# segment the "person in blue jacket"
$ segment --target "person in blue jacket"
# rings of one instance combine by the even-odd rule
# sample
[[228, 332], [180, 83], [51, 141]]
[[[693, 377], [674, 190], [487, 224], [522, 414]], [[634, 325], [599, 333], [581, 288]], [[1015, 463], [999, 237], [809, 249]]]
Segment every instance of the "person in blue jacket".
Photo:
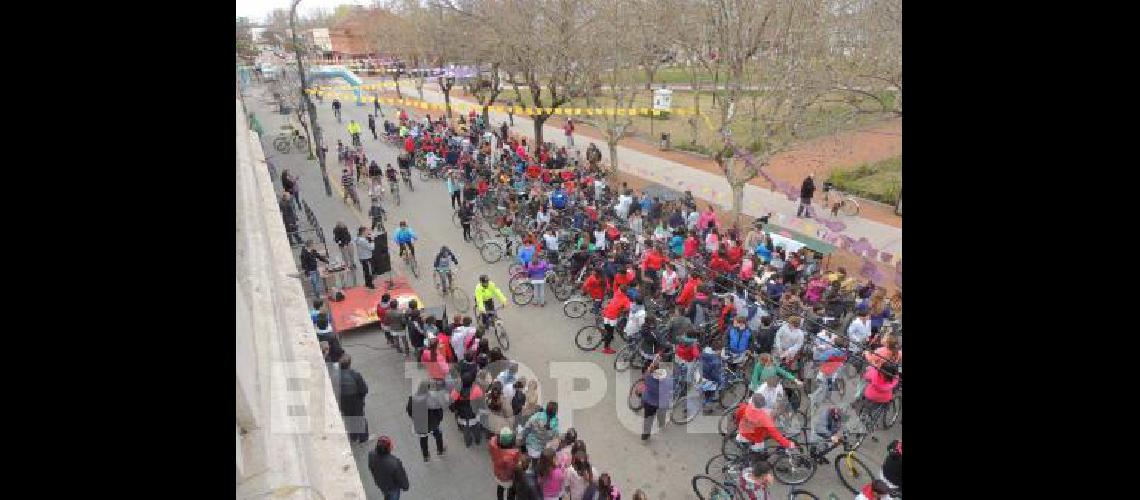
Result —
[[550, 198], [551, 205], [556, 209], [561, 210], [566, 208], [567, 202], [567, 196], [565, 192], [561, 186], [556, 188]]
[[407, 221], [400, 221], [399, 228], [395, 233], [394, 240], [399, 246], [400, 256], [404, 256], [405, 247], [411, 252], [411, 256], [415, 259], [414, 241], [418, 239], [415, 233], [407, 225]]
[[732, 324], [727, 330], [726, 334], [727, 344], [725, 347], [725, 356], [731, 364], [738, 365], [743, 362], [745, 357], [749, 351], [751, 344], [751, 330], [748, 329], [745, 316], [736, 316], [733, 320]]
[[704, 410], [706, 414], [715, 411], [712, 403], [716, 402], [717, 392], [722, 388], [724, 375], [722, 362], [720, 356], [710, 347], [706, 346], [703, 351], [700, 357], [701, 374], [703, 379], [701, 386], [704, 396]]

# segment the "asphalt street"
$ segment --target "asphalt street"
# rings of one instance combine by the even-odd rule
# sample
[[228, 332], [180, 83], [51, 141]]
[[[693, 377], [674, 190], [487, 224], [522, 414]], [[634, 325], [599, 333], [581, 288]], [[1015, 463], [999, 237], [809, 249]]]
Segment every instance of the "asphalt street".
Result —
[[[542, 387], [541, 402], [558, 399], [563, 428], [574, 427], [587, 445], [591, 461], [600, 471], [610, 473], [626, 499], [639, 487], [653, 499], [694, 498], [690, 480], [721, 447], [715, 417], [701, 417], [686, 426], [670, 426], [646, 443], [639, 439], [641, 419], [625, 405], [633, 371], [615, 374], [610, 355], [582, 352], [574, 346], [573, 336], [588, 320], [565, 318], [561, 306], [549, 291], [547, 307], [509, 305], [501, 315], [512, 340], [507, 356], [520, 362], [524, 376], [536, 376]], [[365, 406], [371, 434], [388, 434], [395, 441], [395, 454], [403, 460], [412, 485], [402, 498], [494, 498], [495, 487], [485, 442], [477, 448], [465, 449], [452, 415], [445, 416], [443, 428], [447, 454], [424, 463], [404, 405], [416, 379], [424, 373], [416, 367], [404, 367], [403, 357], [388, 347], [378, 328], [368, 327], [344, 334], [342, 342], [370, 389]], [[430, 269], [429, 261], [443, 244], [451, 247], [458, 257], [457, 283], [470, 293], [479, 275], [486, 273], [506, 291], [508, 276], [506, 259], [494, 265], [485, 264], [473, 245], [462, 241], [460, 228], [453, 226], [449, 201], [443, 181], [422, 182], [413, 174], [414, 194], [402, 188], [402, 204], [396, 208], [387, 197], [384, 205], [389, 211], [389, 229], [405, 219], [420, 237], [417, 248], [420, 269]], [[246, 94], [246, 104], [263, 124], [266, 156], [279, 170], [287, 168], [300, 178], [301, 193], [319, 219], [332, 246], [332, 228], [341, 220], [352, 230], [368, 223], [363, 214], [344, 205], [339, 195], [325, 196], [317, 162], [297, 153], [281, 154], [272, 148], [272, 139], [287, 117], [274, 112], [262, 87], [253, 85]], [[337, 122], [328, 99], [317, 103], [328, 149], [331, 182], [338, 184], [340, 168], [335, 152], [336, 139], [351, 143], [345, 126], [351, 118], [363, 126], [366, 153], [381, 164], [396, 163], [397, 149], [382, 140], [374, 141], [367, 129], [367, 116], [373, 106], [344, 105], [342, 123]], [[833, 491], [840, 498], [854, 498], [843, 488], [831, 466], [822, 466], [804, 487], [824, 499]], [[880, 432], [880, 442], [866, 442], [858, 453], [876, 472], [884, 454], [886, 442], [902, 433], [898, 424], [889, 432]], [[440, 304], [429, 272], [422, 272], [419, 279], [407, 276], [429, 308]], [[368, 471], [365, 454], [373, 445], [353, 447], [369, 499], [382, 499]], [[777, 485], [773, 492], [777, 498], [786, 494], [787, 486]], [[392, 262], [396, 273], [406, 274], [403, 263]], [[396, 246], [389, 240], [391, 256], [397, 256]], [[386, 106], [384, 112], [391, 118], [395, 110]], [[367, 204], [368, 197], [362, 190], [360, 197]]]

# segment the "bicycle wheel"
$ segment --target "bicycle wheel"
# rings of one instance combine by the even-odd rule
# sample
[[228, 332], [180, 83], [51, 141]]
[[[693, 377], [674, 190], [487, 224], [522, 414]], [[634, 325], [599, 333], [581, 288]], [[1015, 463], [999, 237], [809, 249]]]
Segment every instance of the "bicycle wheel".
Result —
[[292, 147], [303, 153], [307, 152], [309, 148], [309, 143], [304, 137], [298, 136], [293, 139]]
[[722, 440], [721, 453], [733, 457], [738, 457], [744, 453], [744, 449], [742, 444], [737, 442], [736, 439], [735, 432], [733, 432], [724, 436]]
[[414, 277], [419, 278], [418, 269], [418, 264], [414, 257], [408, 257], [407, 260], [408, 266], [411, 272]]
[[505, 351], [509, 350], [510, 342], [509, 337], [501, 321], [501, 320], [496, 319], [494, 323], [495, 335], [502, 350]]
[[470, 310], [471, 304], [471, 298], [464, 290], [457, 286], [452, 285], [452, 290], [450, 296], [451, 304], [461, 313], [466, 313]]
[[808, 420], [804, 412], [794, 411], [792, 412], [786, 412], [778, 416], [774, 419], [778, 429], [785, 435], [793, 435], [798, 433], [805, 427]]
[[567, 300], [564, 305], [563, 311], [566, 316], [570, 318], [580, 318], [585, 314], [587, 307], [586, 303], [581, 300]]
[[586, 351], [594, 351], [602, 342], [602, 331], [593, 325], [587, 325], [579, 330], [575, 336], [575, 342], [579, 349]]
[[816, 461], [798, 452], [792, 452], [790, 453], [782, 453], [776, 458], [773, 464], [773, 471], [776, 479], [785, 484], [792, 485], [796, 485], [803, 484], [810, 480], [816, 471]]
[[742, 381], [733, 381], [725, 387], [721, 389], [719, 401], [720, 406], [724, 409], [733, 408], [747, 397], [749, 392], [747, 384]]
[[481, 227], [472, 231], [472, 240], [476, 246], [481, 246], [487, 242], [488, 235], [484, 229]]
[[731, 408], [722, 415], [718, 422], [718, 431], [721, 436], [728, 436], [730, 435], [735, 436], [737, 428], [734, 418], [735, 408]]
[[521, 274], [516, 272], [512, 272], [510, 280], [508, 282], [508, 289], [512, 292], [521, 291], [524, 285], [530, 285], [530, 280], [525, 274]]
[[634, 353], [630, 346], [626, 345], [617, 352], [614, 359], [614, 367], [616, 372], [625, 372], [630, 366], [630, 359]]
[[645, 390], [646, 384], [644, 378], [637, 380], [631, 387], [627, 399], [627, 404], [632, 411], [636, 412], [641, 410], [643, 406], [642, 396]]
[[273, 142], [274, 148], [280, 153], [285, 154], [289, 153], [290, 146], [288, 141], [284, 138], [278, 137]]
[[796, 500], [805, 499], [819, 500], [819, 497], [812, 493], [806, 490], [794, 489], [789, 492], [789, 500]]
[[443, 288], [441, 274], [438, 270], [432, 273], [433, 277], [433, 284], [436, 291], [442, 296], [446, 296], [445, 292]]
[[894, 397], [889, 405], [883, 417], [883, 421], [884, 429], [890, 429], [898, 420], [901, 413], [901, 403], [899, 403], [898, 397]]
[[843, 201], [841, 209], [844, 215], [851, 217], [857, 216], [860, 211], [860, 206], [853, 198], [847, 198]]
[[454, 210], [452, 217], [452, 221], [455, 226], [456, 227], [461, 229], [462, 225], [459, 218], [459, 214], [457, 210], [455, 212]]
[[521, 275], [526, 271], [523, 265], [517, 262], [511, 263], [508, 268], [508, 273], [512, 276], [512, 280], [516, 277]]
[[857, 494], [862, 486], [868, 482], [874, 479], [872, 472], [853, 452], [840, 454], [834, 458], [834, 465], [836, 472], [844, 486], [849, 492]]
[[497, 242], [485, 242], [480, 248], [480, 254], [484, 261], [490, 264], [498, 262], [503, 257], [503, 249]]
[[574, 291], [574, 284], [567, 279], [559, 278], [553, 286], [552, 291], [558, 301], [567, 301], [572, 295]]
[[400, 206], [401, 202], [400, 192], [398, 188], [393, 192], [397, 207], [398, 206]]
[[701, 412], [703, 404], [703, 394], [699, 391], [693, 391], [682, 396], [673, 403], [673, 407], [670, 411], [670, 417], [673, 423], [679, 425], [683, 425], [688, 423], [695, 419]]
[[518, 288], [511, 290], [512, 301], [519, 306], [524, 306], [530, 304], [534, 297], [534, 289], [532, 284], [528, 281], [523, 281]]
[[733, 500], [744, 499], [739, 490], [735, 485], [722, 483], [707, 475], [698, 475], [693, 477], [692, 484], [694, 492], [700, 500]]
[[739, 456], [726, 455], [722, 453], [711, 457], [705, 466], [705, 474], [715, 477], [720, 477], [727, 481], [733, 479], [734, 475], [739, 474], [739, 467], [737, 463], [739, 460]]

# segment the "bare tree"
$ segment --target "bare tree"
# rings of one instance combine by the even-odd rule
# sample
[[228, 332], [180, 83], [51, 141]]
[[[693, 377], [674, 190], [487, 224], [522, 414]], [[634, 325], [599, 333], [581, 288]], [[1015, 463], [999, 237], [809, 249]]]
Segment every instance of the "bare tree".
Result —
[[823, 18], [827, 25], [830, 60], [828, 66], [835, 88], [849, 95], [847, 102], [861, 112], [883, 112], [902, 116], [901, 18], [901, 0], [828, 0], [826, 13]]
[[[821, 4], [811, 0], [776, 1], [772, 0], [698, 0], [696, 4], [710, 28], [710, 44], [725, 70], [725, 94], [717, 103], [717, 135], [709, 139], [709, 146], [732, 191], [732, 210], [736, 224], [741, 225], [744, 188], [774, 156], [787, 149], [802, 135], [807, 121], [812, 118], [811, 107], [829, 91], [824, 72], [826, 37], [820, 30]], [[752, 94], [751, 110], [754, 120], [745, 137], [734, 137], [732, 127], [742, 114], [742, 88], [753, 81], [763, 90]]]

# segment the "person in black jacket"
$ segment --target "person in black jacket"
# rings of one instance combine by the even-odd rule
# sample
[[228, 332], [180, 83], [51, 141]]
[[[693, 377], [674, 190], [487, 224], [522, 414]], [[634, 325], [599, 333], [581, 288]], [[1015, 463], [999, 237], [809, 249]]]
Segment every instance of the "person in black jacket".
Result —
[[323, 296], [323, 285], [317, 262], [318, 260], [328, 264], [328, 259], [317, 251], [313, 240], [305, 241], [305, 248], [302, 249], [300, 256], [303, 271], [309, 279], [315, 294], [318, 298]]
[[408, 491], [410, 487], [406, 472], [400, 460], [391, 453], [393, 446], [391, 439], [387, 436], [378, 437], [376, 448], [368, 455], [368, 465], [377, 486], [384, 496], [384, 500], [399, 500], [401, 491]]
[[333, 231], [334, 241], [338, 244], [342, 259], [348, 270], [348, 274], [354, 287], [357, 283], [355, 271], [356, 266], [353, 254], [353, 238], [345, 223], [339, 220]]
[[368, 118], [368, 126], [370, 130], [374, 136], [374, 140], [378, 140], [378, 136], [376, 130], [376, 126], [375, 115], [369, 113]]
[[364, 411], [365, 399], [368, 392], [368, 388], [362, 376], [356, 371], [351, 369], [351, 356], [346, 353], [341, 356], [339, 362], [341, 370], [338, 399], [340, 409], [351, 441], [355, 443], [365, 443], [368, 439], [368, 426]]
[[279, 203], [279, 208], [282, 214], [283, 219], [290, 245], [301, 244], [301, 238], [298, 232], [298, 223], [297, 216], [291, 201], [291, 195], [287, 192], [282, 193]]
[[473, 202], [468, 201], [463, 203], [463, 204], [459, 210], [458, 215], [463, 232], [463, 237], [464, 241], [469, 242], [471, 241], [471, 236], [470, 232], [471, 220], [474, 216], [473, 206]]
[[883, 463], [880, 475], [880, 479], [884, 479], [890, 487], [898, 489], [901, 496], [902, 484], [901, 465], [902, 457], [902, 446], [900, 440], [894, 440], [888, 444], [888, 454]]
[[813, 178], [813, 174], [809, 173], [801, 185], [800, 196], [800, 203], [797, 212], [797, 217], [803, 217], [806, 212], [810, 212], [811, 204], [812, 199], [815, 189]]

